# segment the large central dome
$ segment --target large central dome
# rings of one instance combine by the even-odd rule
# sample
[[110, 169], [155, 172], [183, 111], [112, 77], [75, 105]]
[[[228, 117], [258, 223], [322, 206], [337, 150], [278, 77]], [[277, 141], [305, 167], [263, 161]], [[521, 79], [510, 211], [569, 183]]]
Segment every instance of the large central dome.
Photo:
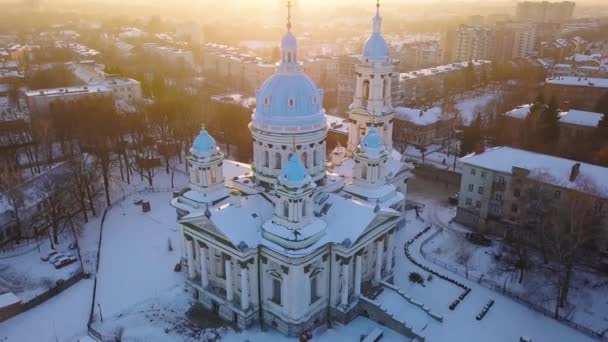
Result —
[[281, 48], [281, 61], [276, 71], [262, 86], [256, 93], [256, 108], [253, 119], [253, 126], [262, 129], [272, 127], [277, 128], [318, 128], [326, 124], [325, 114], [322, 106], [323, 102], [323, 91], [317, 87], [313, 81], [305, 74], [297, 59], [297, 41], [288, 24], [288, 30], [282, 39]]

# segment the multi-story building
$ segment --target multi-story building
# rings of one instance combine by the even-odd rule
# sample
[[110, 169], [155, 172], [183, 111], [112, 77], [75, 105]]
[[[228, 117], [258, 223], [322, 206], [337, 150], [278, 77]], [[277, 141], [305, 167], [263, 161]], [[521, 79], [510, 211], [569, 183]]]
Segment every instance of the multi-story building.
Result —
[[399, 70], [403, 72], [420, 69], [429, 68], [442, 64], [442, 52], [441, 47], [438, 41], [425, 41], [423, 42], [418, 42], [403, 44], [399, 49], [396, 55], [400, 62], [399, 66]]
[[567, 103], [569, 108], [576, 108], [582, 110], [591, 111], [595, 110], [598, 102], [601, 97], [608, 93], [608, 78], [593, 78], [568, 76], [562, 77], [554, 77], [545, 79], [544, 92], [545, 98], [549, 99], [553, 97], [559, 101]]
[[448, 30], [443, 42], [444, 63], [468, 61], [473, 60], [488, 60], [492, 58], [494, 52], [495, 38], [495, 32], [494, 28], [486, 27], [478, 27], [461, 25], [457, 28]]
[[482, 60], [475, 60], [473, 61], [461, 62], [403, 73], [399, 74], [399, 85], [398, 94], [394, 99], [393, 103], [397, 105], [403, 105], [413, 107], [417, 107], [423, 102], [432, 102], [432, 99], [439, 98], [444, 95], [444, 89], [451, 80], [464, 80], [466, 69], [470, 63], [476, 76], [474, 81], [481, 82], [481, 73], [489, 74], [490, 61]]
[[[538, 217], [533, 207], [543, 206], [550, 214], [543, 218], [546, 223], [557, 219], [562, 213], [572, 213], [573, 204], [572, 200], [581, 196], [588, 196], [589, 207], [579, 209], [584, 214], [587, 210], [594, 215], [601, 216], [604, 232], [608, 228], [605, 219], [608, 208], [608, 189], [605, 184], [608, 177], [608, 168], [582, 163], [572, 160], [506, 147], [497, 147], [478, 154], [472, 154], [459, 159], [463, 169], [459, 197], [459, 201], [455, 220], [480, 232], [501, 235], [520, 230], [527, 233], [540, 233], [534, 223]], [[600, 250], [608, 248], [604, 241], [596, 241]], [[531, 201], [536, 194], [542, 200], [535, 206]]]
[[177, 65], [184, 64], [188, 66], [194, 66], [195, 64], [194, 58], [192, 52], [188, 50], [161, 45], [154, 43], [145, 43], [143, 46], [145, 52], [152, 55], [160, 56], [165, 62], [173, 65]]
[[449, 113], [445, 113], [440, 107], [434, 107], [426, 110], [422, 109], [402, 107], [396, 107], [395, 127], [393, 134], [394, 144], [401, 147], [414, 146], [420, 148], [424, 148], [433, 144], [441, 144], [451, 138], [453, 138], [453, 134], [456, 122], [456, 116]]
[[536, 33], [536, 25], [532, 23], [499, 23], [495, 29], [495, 44], [492, 59], [498, 61], [508, 61], [517, 58], [525, 58], [531, 55], [535, 51]]
[[568, 57], [574, 54], [579, 53], [583, 53], [588, 42], [578, 36], [571, 39], [561, 38], [556, 39], [551, 41], [541, 41], [540, 46], [539, 56], [542, 58], [549, 58], [558, 63], [562, 62]]
[[554, 2], [544, 1], [540, 2], [536, 1], [524, 1], [517, 3], [516, 11], [516, 19], [519, 21], [529, 21], [543, 23], [547, 22], [554, 23], [567, 21], [572, 18], [575, 7], [575, 2], [571, 1]]
[[43, 115], [48, 115], [54, 102], [59, 101], [75, 101], [88, 98], [109, 97], [113, 97], [113, 93], [112, 89], [103, 85], [97, 86], [78, 86], [59, 88], [44, 89], [29, 91], [25, 92], [25, 97], [28, 108], [32, 116]]

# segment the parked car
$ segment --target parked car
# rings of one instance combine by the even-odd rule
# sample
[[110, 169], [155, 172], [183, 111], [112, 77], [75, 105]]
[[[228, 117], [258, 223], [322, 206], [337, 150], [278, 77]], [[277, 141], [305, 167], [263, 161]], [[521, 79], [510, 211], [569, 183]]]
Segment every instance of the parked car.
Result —
[[41, 260], [45, 262], [48, 261], [49, 261], [50, 258], [59, 253], [59, 252], [53, 249], [47, 253], [47, 254], [40, 257]]
[[70, 256], [58, 260], [58, 261], [54, 263], [55, 268], [58, 269], [62, 268], [77, 261], [77, 259], [71, 256]]
[[456, 193], [452, 195], [448, 198], [448, 203], [452, 205], [458, 205], [459, 199], [459, 193]]
[[475, 244], [483, 246], [490, 246], [492, 245], [492, 241], [484, 236], [484, 235], [478, 233], [470, 232], [472, 233], [467, 233], [466, 236], [467, 240]]

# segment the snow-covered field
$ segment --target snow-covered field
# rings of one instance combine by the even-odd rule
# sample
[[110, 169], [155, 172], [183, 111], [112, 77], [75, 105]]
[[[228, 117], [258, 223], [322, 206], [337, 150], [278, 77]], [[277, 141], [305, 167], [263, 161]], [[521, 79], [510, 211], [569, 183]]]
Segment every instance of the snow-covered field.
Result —
[[[482, 278], [492, 282], [532, 302], [543, 306], [550, 311], [554, 310], [555, 300], [555, 281], [550, 270], [551, 264], [547, 265], [543, 264], [541, 255], [531, 257], [530, 269], [525, 271], [522, 283], [518, 283], [519, 277], [519, 270], [505, 271], [506, 267], [497, 262], [495, 256], [500, 254], [500, 242], [495, 242], [492, 247], [479, 247], [467, 241], [462, 233], [452, 230], [445, 230], [423, 248], [428, 254], [429, 258], [434, 258], [448, 267], [456, 269], [463, 273], [467, 272], [471, 277]], [[608, 329], [608, 277], [600, 275], [582, 268], [577, 268], [573, 277], [573, 285], [568, 298], [569, 305], [562, 312], [573, 321], [578, 324], [599, 332]]]

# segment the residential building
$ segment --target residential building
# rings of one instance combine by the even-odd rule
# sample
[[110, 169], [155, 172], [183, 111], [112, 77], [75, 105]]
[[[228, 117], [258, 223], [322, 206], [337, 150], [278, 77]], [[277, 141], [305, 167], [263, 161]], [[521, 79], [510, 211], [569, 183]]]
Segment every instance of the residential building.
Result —
[[103, 97], [113, 97], [113, 90], [105, 85], [100, 85], [98, 86], [78, 86], [59, 88], [44, 89], [29, 91], [25, 92], [25, 97], [28, 108], [32, 116], [43, 115], [49, 115], [52, 104], [57, 101], [74, 101], [88, 98]]
[[525, 1], [517, 3], [516, 12], [516, 19], [519, 21], [529, 21], [543, 23], [547, 22], [554, 23], [564, 22], [572, 18], [576, 3], [572, 1], [551, 2], [547, 1]]
[[396, 112], [395, 123], [395, 129], [393, 133], [394, 144], [401, 147], [414, 146], [420, 148], [425, 148], [430, 145], [435, 144], [441, 145], [450, 138], [454, 138], [453, 134], [455, 133], [456, 117], [454, 114], [446, 113], [439, 107], [435, 107], [428, 109], [424, 109], [401, 107], [394, 108]]
[[518, 58], [526, 58], [533, 54], [535, 49], [536, 35], [536, 25], [532, 23], [500, 23], [496, 25], [495, 32], [495, 44], [492, 59], [498, 61], [509, 61]]
[[145, 43], [143, 46], [144, 51], [149, 54], [161, 57], [163, 61], [172, 65], [179, 65], [194, 66], [195, 64], [194, 58], [192, 52], [184, 49], [161, 45], [154, 43]]
[[[608, 211], [608, 189], [605, 184], [608, 177], [608, 168], [583, 163], [572, 160], [506, 147], [496, 147], [479, 154], [472, 154], [459, 159], [463, 170], [459, 196], [459, 201], [455, 220], [480, 232], [505, 236], [510, 233], [520, 233], [534, 236], [540, 234], [538, 223], [538, 210], [546, 210], [548, 216], [540, 218], [546, 223], [558, 219], [560, 214], [572, 213], [573, 201], [583, 195], [589, 199], [590, 207], [580, 209], [584, 215], [587, 209], [593, 216], [601, 219], [600, 224], [604, 232], [608, 229], [605, 218]], [[607, 250], [606, 240], [595, 241], [598, 250]], [[535, 201], [531, 196], [537, 196]]]
[[461, 25], [457, 28], [448, 30], [444, 38], [443, 45], [444, 63], [459, 62], [474, 60], [487, 60], [491, 59], [494, 53], [495, 39], [495, 32], [494, 28], [488, 27], [478, 27]]
[[601, 97], [608, 93], [608, 78], [593, 78], [569, 76], [553, 77], [545, 79], [544, 92], [545, 98], [549, 99], [554, 98], [563, 103], [567, 103], [569, 108], [576, 108], [582, 110], [591, 111], [595, 110], [598, 102]]

